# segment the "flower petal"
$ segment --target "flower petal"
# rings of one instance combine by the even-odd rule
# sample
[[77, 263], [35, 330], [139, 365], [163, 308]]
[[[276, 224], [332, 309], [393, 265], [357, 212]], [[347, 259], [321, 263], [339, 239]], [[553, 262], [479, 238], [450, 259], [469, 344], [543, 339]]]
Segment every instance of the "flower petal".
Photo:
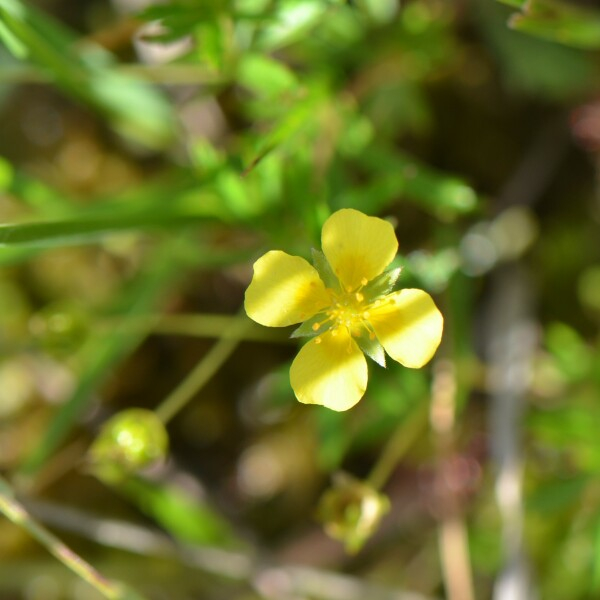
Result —
[[369, 281], [381, 273], [393, 259], [397, 253], [398, 245], [392, 225], [382, 219], [368, 216], [354, 209], [342, 209], [330, 216], [323, 226], [322, 235], [322, 250], [336, 275], [347, 290], [353, 290], [363, 284], [365, 279]]
[[432, 358], [441, 340], [443, 325], [443, 317], [430, 296], [426, 292], [416, 289], [405, 289], [386, 296], [380, 305], [369, 309], [369, 321], [377, 337], [387, 352], [393, 359], [407, 367], [414, 368], [420, 368]]
[[328, 305], [330, 301], [327, 291], [316, 270], [303, 258], [289, 255], [281, 251], [269, 251], [254, 263], [254, 275], [245, 295], [245, 309], [249, 317], [260, 324], [272, 327], [282, 327], [301, 322], [309, 318]]
[[363, 396], [367, 386], [368, 374], [366, 360], [355, 342], [344, 327], [336, 330], [331, 330], [307, 343], [300, 351], [291, 366], [290, 375], [291, 384], [297, 398], [300, 402], [308, 404], [319, 404], [336, 411], [345, 411], [355, 405]]

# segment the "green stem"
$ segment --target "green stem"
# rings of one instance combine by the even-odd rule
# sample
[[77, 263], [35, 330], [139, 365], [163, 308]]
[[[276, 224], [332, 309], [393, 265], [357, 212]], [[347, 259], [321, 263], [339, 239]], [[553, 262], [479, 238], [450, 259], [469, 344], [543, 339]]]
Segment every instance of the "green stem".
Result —
[[377, 462], [372, 469], [367, 480], [370, 485], [376, 489], [381, 490], [387, 481], [394, 469], [412, 445], [427, 428], [428, 422], [428, 413], [429, 407], [426, 402], [420, 402], [413, 411], [405, 420], [404, 418], [380, 455]]
[[159, 334], [236, 339], [240, 341], [253, 341], [277, 343], [289, 343], [291, 339], [280, 331], [276, 331], [250, 323], [242, 330], [233, 326], [240, 321], [240, 317], [220, 314], [176, 314], [178, 315], [155, 316], [136, 318], [128, 318], [108, 319], [102, 322], [100, 327], [105, 326], [112, 330], [115, 326], [143, 330]]
[[227, 360], [238, 346], [246, 331], [252, 324], [246, 319], [238, 318], [230, 324], [230, 327], [223, 332], [221, 337], [187, 377], [161, 404], [155, 411], [157, 416], [165, 423], [171, 420], [180, 410], [184, 408], [187, 404]]
[[[112, 70], [117, 73], [135, 78], [142, 81], [166, 84], [198, 84], [218, 86], [227, 83], [223, 78], [205, 69], [192, 65], [153, 65], [149, 66], [133, 64], [114, 65]], [[33, 66], [23, 65], [3, 66], [0, 70], [0, 83], [49, 83], [52, 79], [41, 69]]]
[[0, 476], [0, 510], [10, 521], [23, 528], [61, 562], [93, 587], [106, 598], [110, 600], [118, 600], [123, 598], [123, 590], [120, 585], [110, 581], [103, 576], [93, 567], [74, 552], [53, 534], [31, 517], [22, 505], [15, 499], [13, 491], [9, 483]]

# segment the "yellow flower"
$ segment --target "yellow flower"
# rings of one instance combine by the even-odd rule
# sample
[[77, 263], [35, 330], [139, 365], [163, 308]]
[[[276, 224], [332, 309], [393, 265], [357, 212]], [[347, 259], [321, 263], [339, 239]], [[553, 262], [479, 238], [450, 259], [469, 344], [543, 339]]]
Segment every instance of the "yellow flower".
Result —
[[398, 246], [393, 227], [384, 220], [366, 215], [354, 209], [343, 209], [336, 212], [325, 222], [322, 232], [322, 253], [313, 250], [313, 267], [304, 259], [279, 251], [269, 251], [255, 262], [253, 278], [246, 292], [245, 307], [248, 316], [263, 326], [280, 327], [303, 323], [292, 335], [296, 337], [314, 335], [313, 339], [303, 346], [292, 364], [290, 372], [291, 385], [299, 401], [308, 404], [320, 404], [337, 411], [344, 411], [355, 405], [363, 396], [367, 386], [368, 374], [364, 353], [385, 367], [385, 351], [394, 360], [407, 367], [420, 368], [430, 360], [440, 343], [443, 326], [443, 317], [428, 294], [418, 288], [392, 291], [400, 274], [400, 268], [384, 272], [397, 253]]

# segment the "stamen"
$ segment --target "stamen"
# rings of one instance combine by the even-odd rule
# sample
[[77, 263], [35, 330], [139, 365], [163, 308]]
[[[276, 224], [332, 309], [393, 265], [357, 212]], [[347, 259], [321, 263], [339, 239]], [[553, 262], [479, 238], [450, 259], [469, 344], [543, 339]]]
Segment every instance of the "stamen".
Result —
[[314, 339], [315, 344], [321, 344], [322, 340], [320, 336], [319, 336]]
[[367, 321], [366, 320], [363, 324], [363, 325], [369, 334], [369, 338], [372, 342], [376, 339], [376, 335], [373, 329], [371, 324]]
[[356, 292], [355, 295], [355, 297], [358, 302], [362, 302], [364, 300], [364, 296], [362, 293], [358, 292]]
[[363, 287], [367, 285], [368, 284], [368, 280], [366, 278], [362, 278], [361, 281], [361, 286], [363, 286]]
[[311, 327], [312, 330], [316, 332], [317, 331], [324, 325], [330, 321], [335, 318], [335, 314], [330, 313], [327, 318], [320, 322], [318, 322], [314, 323]]

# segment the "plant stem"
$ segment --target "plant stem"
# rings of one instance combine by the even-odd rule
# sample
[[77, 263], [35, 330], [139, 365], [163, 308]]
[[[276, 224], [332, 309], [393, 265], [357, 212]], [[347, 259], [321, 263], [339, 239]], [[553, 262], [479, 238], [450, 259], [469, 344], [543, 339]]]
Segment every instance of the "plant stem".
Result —
[[[114, 72], [143, 81], [172, 85], [193, 83], [198, 84], [219, 86], [226, 82], [223, 78], [205, 69], [192, 65], [151, 65], [123, 64], [113, 66]], [[30, 66], [17, 65], [17, 66], [4, 67], [0, 69], [0, 83], [50, 83], [50, 77], [41, 69]]]
[[[448, 489], [443, 498], [438, 533], [438, 542], [442, 572], [448, 600], [474, 600], [473, 578], [471, 569], [466, 528], [459, 499], [452, 490]], [[454, 455], [454, 430], [456, 411], [456, 376], [454, 363], [447, 359], [438, 359], [434, 365], [430, 414], [431, 427], [436, 436], [439, 465], [439, 478], [444, 480], [451, 475], [444, 476], [444, 462]]]
[[123, 590], [120, 585], [110, 581], [102, 575], [93, 567], [68, 547], [61, 540], [32, 518], [26, 510], [16, 499], [9, 483], [0, 476], [0, 511], [11, 521], [18, 526], [22, 527], [54, 556], [67, 567], [88, 583], [109, 600], [118, 600], [123, 598]]
[[165, 423], [171, 420], [194, 396], [210, 379], [232, 354], [239, 344], [244, 333], [251, 324], [247, 319], [239, 318], [232, 322], [229, 327], [223, 332], [222, 336], [202, 359], [193, 370], [180, 384], [159, 406], [155, 411], [157, 416]]
[[102, 320], [100, 328], [113, 329], [115, 326], [147, 331], [157, 334], [191, 336], [197, 337], [238, 339], [240, 341], [257, 341], [290, 344], [290, 338], [284, 333], [249, 323], [247, 328], [240, 330], [232, 327], [241, 320], [239, 316], [216, 314], [175, 314], [173, 315], [160, 315], [137, 318], [113, 318]]
[[380, 490], [382, 489], [394, 469], [419, 436], [423, 434], [427, 427], [428, 417], [428, 408], [426, 403], [422, 402], [417, 405], [407, 419], [403, 419], [391, 438], [380, 455], [368, 478], [368, 483], [374, 488]]

